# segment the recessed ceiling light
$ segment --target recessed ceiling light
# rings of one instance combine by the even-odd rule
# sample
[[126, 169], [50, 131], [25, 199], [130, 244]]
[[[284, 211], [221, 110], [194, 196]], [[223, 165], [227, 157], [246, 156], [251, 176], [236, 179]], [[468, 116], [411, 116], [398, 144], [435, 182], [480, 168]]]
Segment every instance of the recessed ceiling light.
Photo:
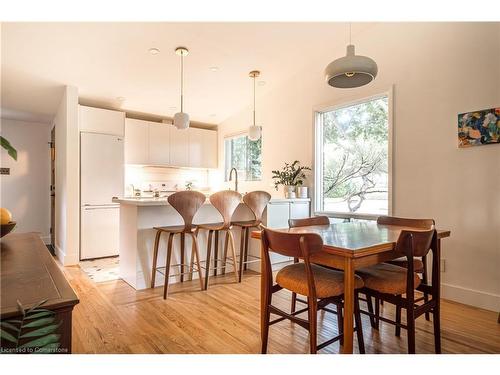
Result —
[[259, 86], [263, 86], [267, 83], [264, 81], [259, 81], [258, 84]]
[[210, 117], [215, 117], [218, 115], [214, 114], [210, 114]]
[[217, 72], [219, 71], [219, 67], [215, 66], [213, 66], [209, 68], [212, 72]]
[[160, 50], [157, 48], [151, 48], [148, 50], [151, 55], [156, 55], [160, 53]]

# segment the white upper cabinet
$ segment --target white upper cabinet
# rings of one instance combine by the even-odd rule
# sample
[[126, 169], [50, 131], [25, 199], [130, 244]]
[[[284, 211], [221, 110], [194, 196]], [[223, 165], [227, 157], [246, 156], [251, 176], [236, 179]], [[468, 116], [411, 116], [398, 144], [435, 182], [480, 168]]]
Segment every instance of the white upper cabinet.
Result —
[[180, 130], [174, 127], [175, 126], [170, 126], [170, 165], [180, 167], [189, 167], [189, 129], [184, 129]]
[[203, 167], [205, 161], [204, 158], [204, 134], [205, 130], [196, 128], [189, 128], [189, 166], [198, 168]]
[[170, 165], [170, 131], [171, 125], [159, 123], [149, 122], [149, 163], [155, 165]]
[[79, 127], [80, 131], [87, 132], [115, 135], [122, 137], [124, 136], [125, 113], [119, 111], [109, 110], [79, 105]]
[[204, 130], [203, 143], [203, 150], [204, 168], [218, 168], [218, 159], [217, 136], [217, 131], [208, 130]]
[[149, 164], [149, 123], [145, 121], [130, 119], [126, 119], [125, 124], [125, 164]]

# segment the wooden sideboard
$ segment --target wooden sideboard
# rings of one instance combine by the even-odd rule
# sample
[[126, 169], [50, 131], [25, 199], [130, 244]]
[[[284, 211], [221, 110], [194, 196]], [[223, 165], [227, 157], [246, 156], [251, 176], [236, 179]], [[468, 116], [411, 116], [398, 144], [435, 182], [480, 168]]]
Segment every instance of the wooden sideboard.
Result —
[[[59, 353], [71, 353], [72, 309], [79, 302], [78, 298], [50, 253], [38, 235], [34, 233], [11, 233], [0, 240], [0, 291], [0, 319], [16, 319], [20, 314], [17, 304], [18, 299], [25, 308], [29, 308], [43, 300], [48, 301], [41, 307], [54, 311], [56, 319], [60, 324], [58, 332], [61, 336]], [[2, 348], [8, 348], [11, 343], [2, 341]]]

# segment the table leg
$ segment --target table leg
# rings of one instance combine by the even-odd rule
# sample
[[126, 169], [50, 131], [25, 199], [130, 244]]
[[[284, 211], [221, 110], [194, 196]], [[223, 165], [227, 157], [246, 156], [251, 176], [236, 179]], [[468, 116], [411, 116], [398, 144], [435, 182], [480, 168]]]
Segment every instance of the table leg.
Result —
[[344, 269], [344, 325], [344, 337], [343, 344], [342, 353], [347, 354], [353, 354], [353, 330], [354, 296], [354, 269], [353, 260], [350, 258], [345, 258]]

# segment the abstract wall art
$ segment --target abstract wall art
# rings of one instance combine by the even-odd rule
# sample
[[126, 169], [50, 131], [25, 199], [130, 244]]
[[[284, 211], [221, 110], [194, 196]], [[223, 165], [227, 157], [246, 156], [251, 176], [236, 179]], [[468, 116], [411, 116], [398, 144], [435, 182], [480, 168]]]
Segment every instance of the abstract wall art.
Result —
[[490, 109], [464, 113], [458, 115], [458, 142], [460, 148], [490, 144], [500, 143], [500, 107]]

